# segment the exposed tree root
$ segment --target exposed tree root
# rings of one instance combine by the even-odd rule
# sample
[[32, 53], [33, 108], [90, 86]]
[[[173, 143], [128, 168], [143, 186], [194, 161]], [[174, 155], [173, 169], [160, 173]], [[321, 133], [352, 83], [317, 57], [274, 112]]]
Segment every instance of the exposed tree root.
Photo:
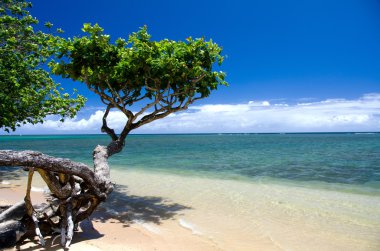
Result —
[[[61, 237], [61, 245], [66, 248], [70, 246], [73, 239], [75, 226], [78, 226], [79, 222], [89, 217], [97, 207], [113, 189], [113, 185], [110, 181], [109, 174], [109, 167], [107, 161], [109, 154], [106, 147], [98, 146], [94, 152], [94, 156], [95, 170], [93, 171], [88, 167], [81, 163], [77, 163], [66, 159], [56, 158], [39, 153], [30, 151], [17, 152], [13, 151], [0, 150], [0, 166], [28, 166], [24, 169], [29, 171], [26, 193], [23, 201], [12, 206], [0, 214], [0, 248], [12, 246], [18, 241], [30, 237], [37, 236], [41, 245], [45, 245], [44, 235], [48, 235], [58, 231]], [[49, 188], [51, 192], [46, 204], [33, 206], [30, 194], [33, 180], [33, 176], [35, 172], [39, 173]]]

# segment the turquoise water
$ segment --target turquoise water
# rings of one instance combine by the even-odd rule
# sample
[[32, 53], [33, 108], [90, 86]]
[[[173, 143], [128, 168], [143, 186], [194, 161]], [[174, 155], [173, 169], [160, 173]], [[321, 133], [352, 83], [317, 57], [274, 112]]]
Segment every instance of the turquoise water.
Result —
[[[327, 184], [351, 184], [380, 190], [380, 134], [364, 134], [347, 133], [343, 134], [210, 134], [188, 135], [130, 135], [127, 139], [126, 146], [122, 153], [112, 156], [110, 160], [112, 167], [120, 170], [127, 169], [137, 169], [166, 172], [182, 175], [189, 175], [213, 177], [228, 179], [244, 179], [248, 180], [267, 179], [278, 179], [303, 184], [307, 183], [320, 182]], [[107, 144], [109, 140], [106, 135], [64, 135], [48, 136], [0, 136], [0, 149], [25, 150], [33, 150], [40, 151], [53, 156], [70, 158], [76, 161], [80, 161], [92, 165], [92, 151], [97, 144]]]
[[[380, 146], [380, 134], [364, 134], [347, 133], [343, 134], [247, 134], [159, 135], [129, 135], [124, 152], [111, 157], [111, 178], [116, 183], [115, 190], [98, 209], [125, 223], [120, 216], [127, 215], [129, 220], [146, 230], [155, 229], [151, 234], [187, 231], [199, 240], [210, 240], [224, 250], [362, 250], [380, 250]], [[26, 150], [32, 149], [54, 156], [69, 158], [92, 165], [92, 151], [97, 144], [107, 144], [109, 140], [105, 135], [62, 135], [58, 136], [0, 136], [0, 149]], [[0, 183], [2, 187], [25, 186], [25, 177], [19, 180], [20, 168], [0, 168]], [[35, 179], [32, 188], [41, 189], [46, 185]], [[159, 217], [163, 211], [171, 217], [166, 221]], [[154, 223], [150, 219], [162, 219], [162, 225]]]

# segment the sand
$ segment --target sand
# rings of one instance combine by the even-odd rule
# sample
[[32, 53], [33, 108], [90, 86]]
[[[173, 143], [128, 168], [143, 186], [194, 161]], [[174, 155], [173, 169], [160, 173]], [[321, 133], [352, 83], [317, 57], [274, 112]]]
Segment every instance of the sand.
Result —
[[[112, 218], [107, 212], [100, 209], [93, 215], [92, 220], [85, 220], [80, 224], [79, 229], [75, 234], [70, 250], [142, 250], [203, 250], [207, 251], [218, 250], [222, 250], [214, 243], [206, 238], [193, 234], [191, 230], [181, 227], [175, 219], [169, 219], [164, 221], [159, 224], [153, 224], [138, 222], [135, 223], [127, 219], [123, 222], [119, 217]], [[24, 195], [24, 190], [22, 186], [6, 185], [1, 185], [0, 194], [0, 205], [11, 205], [21, 200]], [[39, 245], [36, 237], [33, 241], [27, 240], [15, 248], [11, 248], [6, 250], [63, 250], [59, 244], [59, 237], [52, 242], [54, 238], [46, 237], [47, 243], [44, 248]], [[31, 193], [32, 198], [34, 203], [44, 202], [44, 197], [41, 191]], [[128, 218], [128, 214], [124, 216]]]

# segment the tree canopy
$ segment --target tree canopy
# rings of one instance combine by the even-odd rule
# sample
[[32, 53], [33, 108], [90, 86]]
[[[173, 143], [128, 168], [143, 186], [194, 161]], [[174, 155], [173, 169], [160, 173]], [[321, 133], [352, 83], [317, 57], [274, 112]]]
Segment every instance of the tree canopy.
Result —
[[[55, 74], [85, 83], [89, 89], [98, 94], [103, 102], [107, 107], [105, 118], [111, 108], [116, 108], [123, 112], [128, 118], [128, 122], [122, 133], [122, 136], [130, 131], [154, 120], [165, 117], [171, 113], [185, 109], [196, 100], [207, 97], [220, 85], [227, 85], [224, 72], [218, 71], [213, 71], [213, 67], [217, 64], [221, 65], [224, 58], [221, 54], [222, 48], [211, 40], [207, 42], [204, 38], [194, 39], [190, 37], [183, 41], [174, 41], [166, 39], [159, 41], [152, 41], [146, 26], [131, 34], [127, 40], [119, 38], [112, 44], [110, 36], [103, 33], [103, 29], [98, 25], [84, 24], [83, 31], [85, 35], [81, 37], [60, 41], [58, 57], [59, 61], [50, 64]], [[138, 112], [133, 112], [130, 107], [137, 101], [146, 105]], [[118, 138], [104, 123], [102, 129], [109, 134], [114, 140]]]
[[[83, 96], [78, 95], [74, 96], [67, 93], [63, 93], [63, 89], [53, 80], [47, 70], [46, 63], [56, 51], [56, 45], [61, 38], [50, 33], [46, 33], [34, 30], [39, 21], [30, 15], [28, 9], [32, 6], [31, 3], [20, 0], [1, 0], [0, 13], [0, 127], [7, 131], [16, 129], [16, 127], [28, 122], [33, 124], [42, 122], [44, 117], [48, 115], [60, 115], [62, 119], [65, 117], [73, 117], [80, 108], [83, 107], [85, 100]], [[51, 28], [52, 23], [46, 23], [47, 28]], [[59, 33], [62, 30], [56, 29]]]

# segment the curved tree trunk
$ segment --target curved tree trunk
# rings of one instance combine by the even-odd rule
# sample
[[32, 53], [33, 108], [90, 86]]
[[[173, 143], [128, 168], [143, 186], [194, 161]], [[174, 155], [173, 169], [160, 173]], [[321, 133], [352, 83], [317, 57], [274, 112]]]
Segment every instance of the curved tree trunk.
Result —
[[[108, 146], [97, 146], [94, 150], [93, 155], [94, 169], [84, 164], [61, 158], [57, 158], [33, 151], [20, 151], [0, 150], [0, 166], [20, 166], [25, 167], [29, 170], [27, 191], [23, 203], [13, 206], [0, 215], [0, 219], [5, 219], [0, 222], [0, 246], [3, 237], [12, 234], [12, 244], [27, 235], [29, 230], [40, 238], [40, 244], [44, 244], [44, 234], [56, 231], [61, 232], [61, 244], [66, 247], [70, 245], [73, 235], [73, 226], [91, 215], [100, 203], [106, 199], [108, 194], [112, 192], [113, 185], [110, 179], [110, 169], [108, 163], [108, 158], [123, 149], [125, 140], [130, 131], [156, 120], [161, 119], [175, 112], [186, 110], [191, 103], [207, 96], [196, 92], [196, 85], [206, 76], [203, 74], [195, 79], [191, 79], [186, 85], [191, 84], [188, 91], [174, 90], [169, 82], [164, 89], [161, 81], [155, 82], [151, 85], [145, 82], [147, 93], [140, 96], [140, 91], [123, 90], [123, 96], [109, 85], [109, 92], [87, 84], [88, 88], [100, 96], [102, 101], [107, 107], [103, 116], [101, 131], [106, 133], [112, 140]], [[32, 205], [30, 194], [32, 179], [35, 172], [39, 173], [50, 189], [52, 198], [47, 205], [36, 208]], [[112, 108], [120, 110], [128, 119], [121, 133], [117, 135], [114, 130], [108, 127], [107, 118]], [[139, 112], [134, 113], [126, 108], [136, 102], [149, 98], [148, 104], [141, 108]], [[23, 218], [18, 219], [21, 210]], [[19, 221], [23, 224], [15, 224]]]
[[[0, 215], [0, 248], [12, 246], [21, 239], [32, 236], [38, 236], [40, 240], [40, 244], [44, 245], [44, 235], [54, 232], [60, 232], [62, 246], [66, 247], [70, 246], [73, 235], [74, 225], [89, 217], [101, 202], [105, 200], [109, 194], [113, 191], [113, 185], [110, 179], [110, 169], [108, 163], [108, 158], [115, 153], [120, 152], [124, 145], [117, 140], [112, 142], [107, 146], [98, 146], [94, 149], [93, 156], [94, 167], [93, 169], [82, 163], [72, 161], [68, 159], [52, 157], [35, 151], [22, 151], [0, 150], [0, 166], [16, 166], [25, 167], [29, 170], [27, 191], [24, 201], [16, 204], [4, 211]], [[51, 192], [51, 200], [46, 204], [37, 206], [33, 206], [30, 197], [30, 192], [32, 180], [34, 172], [38, 172], [46, 183]]]

